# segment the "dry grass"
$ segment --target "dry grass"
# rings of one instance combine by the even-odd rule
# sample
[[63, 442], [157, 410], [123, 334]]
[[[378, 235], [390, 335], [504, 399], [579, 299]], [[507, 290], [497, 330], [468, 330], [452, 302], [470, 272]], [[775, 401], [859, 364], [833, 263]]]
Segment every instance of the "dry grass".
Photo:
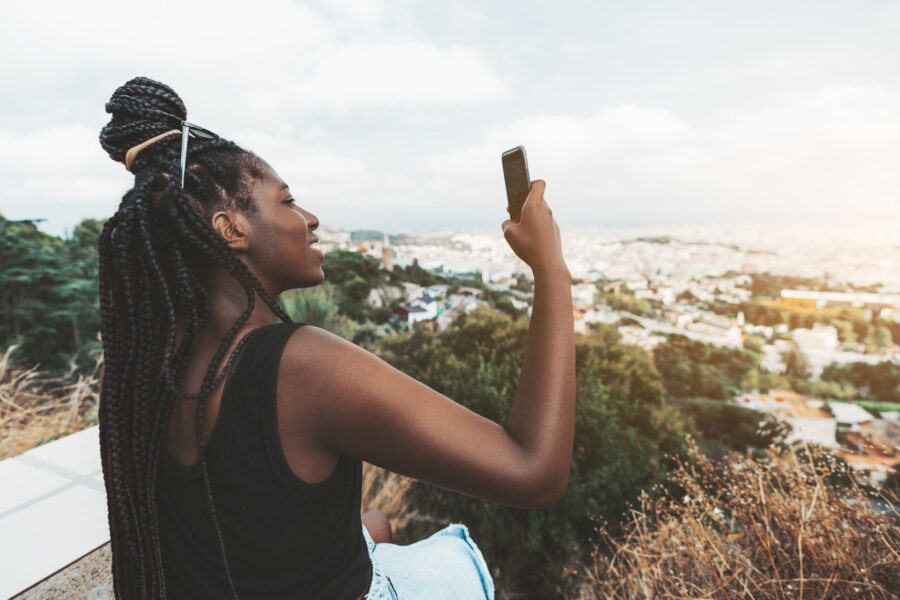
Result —
[[18, 346], [14, 345], [8, 347], [0, 360], [0, 460], [14, 456], [32, 448], [42, 442], [82, 430], [96, 422], [96, 410], [99, 400], [99, 370], [102, 359], [101, 353], [92, 372], [89, 376], [78, 376], [77, 382], [64, 378], [42, 378], [36, 367], [23, 369], [11, 364], [10, 356]]
[[406, 525], [416, 514], [407, 504], [406, 494], [415, 480], [380, 468], [369, 463], [363, 462], [362, 491], [362, 513], [372, 509], [381, 510], [388, 518], [394, 531], [402, 530]]
[[415, 480], [380, 468], [363, 461], [362, 502], [362, 512], [375, 508], [382, 512], [393, 521], [406, 521], [409, 508], [406, 503], [406, 493]]
[[810, 449], [810, 453], [779, 455], [770, 451], [767, 462], [741, 459], [726, 463], [712, 463], [693, 448], [694, 464], [681, 466], [669, 478], [685, 490], [684, 499], [666, 498], [653, 502], [644, 494], [639, 509], [632, 511], [623, 535], [615, 538], [603, 533], [609, 551], [595, 553], [594, 564], [584, 570], [593, 589], [588, 597], [617, 598], [745, 598], [768, 599], [807, 598], [900, 598], [900, 514], [876, 514], [864, 492], [852, 483], [838, 492], [826, 480], [835, 475], [846, 477], [834, 460], [818, 449]]

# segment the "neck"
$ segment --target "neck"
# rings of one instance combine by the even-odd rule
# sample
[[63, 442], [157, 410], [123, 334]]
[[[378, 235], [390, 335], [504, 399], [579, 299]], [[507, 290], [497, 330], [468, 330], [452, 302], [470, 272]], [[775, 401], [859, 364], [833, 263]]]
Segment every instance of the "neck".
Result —
[[[221, 340], [224, 335], [234, 324], [246, 309], [248, 301], [247, 294], [242, 285], [226, 272], [220, 268], [205, 281], [209, 302], [209, 312], [198, 333], [201, 339]], [[276, 322], [278, 318], [256, 290], [253, 290], [254, 302], [253, 310], [236, 335], [241, 336], [243, 332]], [[184, 332], [185, 322], [182, 314], [177, 318], [176, 337], [179, 345]], [[273, 289], [261, 280], [264, 289], [273, 298], [277, 298], [277, 293], [272, 293]]]

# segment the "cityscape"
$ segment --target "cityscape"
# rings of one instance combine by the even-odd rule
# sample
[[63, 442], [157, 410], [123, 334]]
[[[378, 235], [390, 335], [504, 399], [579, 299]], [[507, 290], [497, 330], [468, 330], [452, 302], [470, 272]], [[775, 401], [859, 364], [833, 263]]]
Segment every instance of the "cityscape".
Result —
[[[721, 348], [753, 347], [760, 353], [759, 370], [777, 377], [790, 371], [791, 356], [801, 356], [804, 377], [817, 382], [829, 366], [889, 363], [900, 366], [899, 327], [886, 327], [883, 323], [900, 323], [900, 247], [887, 226], [814, 228], [799, 226], [761, 230], [751, 227], [665, 227], [618, 229], [591, 228], [564, 233], [564, 251], [571, 274], [575, 330], [589, 335], [597, 322], [614, 326], [625, 343], [651, 352], [674, 335]], [[513, 254], [502, 234], [472, 233], [391, 236], [374, 232], [352, 232], [322, 226], [318, 232], [322, 249], [360, 252], [378, 261], [384, 270], [414, 265], [449, 278], [475, 278], [487, 289], [508, 294], [511, 305], [530, 313], [530, 293], [521, 283], [531, 279], [530, 268]], [[814, 443], [830, 449], [877, 485], [900, 463], [900, 413], [894, 405], [870, 412], [862, 404], [804, 395], [788, 389], [734, 393], [731, 402], [772, 415], [792, 428], [785, 441]], [[366, 302], [377, 308], [394, 301], [393, 320], [429, 324], [431, 331], [443, 331], [458, 313], [490, 304], [476, 287], [459, 286], [450, 294], [448, 284], [422, 286], [404, 281], [401, 286], [372, 288]], [[764, 274], [799, 284], [770, 291], [771, 299], [754, 300], [754, 281]], [[849, 314], [863, 322], [881, 322], [862, 339], [847, 330], [841, 317]], [[788, 316], [784, 323], [771, 323], [760, 307]]]

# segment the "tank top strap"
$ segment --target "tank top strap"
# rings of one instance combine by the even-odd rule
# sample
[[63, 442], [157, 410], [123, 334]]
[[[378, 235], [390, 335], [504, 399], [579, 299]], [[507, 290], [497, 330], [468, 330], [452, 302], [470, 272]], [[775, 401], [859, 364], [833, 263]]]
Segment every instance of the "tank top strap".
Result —
[[278, 362], [272, 365], [271, 355], [282, 347], [292, 331], [305, 323], [295, 322], [281, 322], [259, 327], [246, 334], [246, 340], [236, 359], [227, 377], [219, 416], [223, 430], [228, 430], [226, 437], [233, 439], [237, 436], [247, 435], [246, 424], [258, 419], [258, 406], [248, 405], [248, 399], [264, 399], [267, 388], [277, 377]]
[[295, 474], [288, 462], [282, 445], [278, 421], [278, 373], [285, 345], [292, 334], [302, 323], [284, 323], [275, 325], [272, 330], [267, 332], [257, 355], [260, 364], [258, 386], [258, 406], [253, 408], [261, 424], [262, 436], [269, 465], [282, 486], [289, 492], [297, 497], [312, 501], [327, 501], [347, 493], [353, 485], [354, 476], [361, 475], [361, 462], [341, 453], [334, 469], [325, 480], [313, 483], [303, 480]]
[[[254, 372], [258, 377], [259, 385], [269, 387], [274, 391], [278, 373], [281, 356], [287, 341], [296, 329], [306, 324], [303, 322], [280, 322], [261, 327], [256, 336], [257, 340], [253, 350], [256, 365]], [[259, 388], [261, 394], [269, 389]]]
[[[273, 347], [280, 348], [296, 328], [305, 324], [301, 322], [282, 322], [259, 327], [248, 332], [226, 376], [219, 412], [213, 429], [206, 443], [205, 454], [208, 463], [218, 461], [223, 454], [227, 452], [226, 447], [237, 439], [251, 435], [246, 430], [247, 419], [259, 421], [259, 407], [247, 407], [246, 398], [256, 398], [262, 386], [277, 379], [277, 361], [272, 371], [269, 357]], [[172, 468], [174, 474], [183, 478], [199, 478], [201, 474], [198, 461], [190, 465], [182, 465], [163, 450], [163, 463]]]

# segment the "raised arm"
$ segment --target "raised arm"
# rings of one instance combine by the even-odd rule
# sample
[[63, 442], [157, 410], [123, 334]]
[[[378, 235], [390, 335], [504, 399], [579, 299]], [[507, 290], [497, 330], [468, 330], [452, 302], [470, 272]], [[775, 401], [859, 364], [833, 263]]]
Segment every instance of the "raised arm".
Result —
[[369, 352], [322, 329], [309, 326], [297, 329], [286, 344], [278, 381], [291, 393], [279, 395], [279, 418], [299, 419], [294, 429], [314, 438], [317, 447], [354, 456], [386, 469], [494, 503], [521, 508], [540, 508], [558, 501], [567, 487], [572, 456], [575, 406], [574, 331], [571, 292], [571, 278], [560, 251], [559, 230], [543, 198], [544, 182], [534, 181], [519, 223], [505, 221], [504, 234], [516, 253], [533, 268], [535, 283], [533, 307], [520, 383], [504, 427], [497, 424], [410, 377]]

